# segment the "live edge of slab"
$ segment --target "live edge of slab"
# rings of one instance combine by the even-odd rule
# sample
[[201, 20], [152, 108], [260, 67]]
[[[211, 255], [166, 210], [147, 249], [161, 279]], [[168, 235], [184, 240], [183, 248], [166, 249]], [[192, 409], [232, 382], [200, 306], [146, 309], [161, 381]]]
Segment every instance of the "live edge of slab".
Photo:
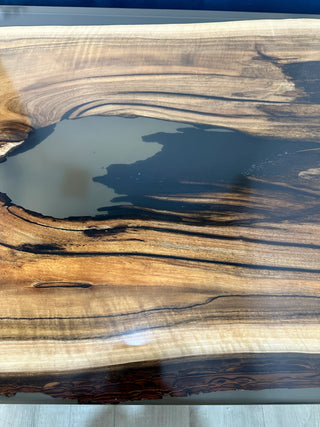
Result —
[[289, 154], [261, 164], [261, 176], [251, 172], [233, 182], [196, 180], [179, 182], [179, 192], [162, 191], [157, 194], [144, 194], [139, 204], [117, 208], [110, 214], [93, 218], [72, 218], [61, 220], [44, 216], [17, 206], [3, 193], [0, 200], [0, 393], [8, 395], [24, 391], [39, 392], [86, 402], [110, 402], [178, 396], [221, 390], [320, 386], [320, 269], [319, 158], [317, 144], [320, 136], [319, 115], [320, 24], [318, 20], [298, 19], [207, 24], [119, 27], [37, 27], [0, 29], [1, 154], [3, 158], [26, 140], [30, 133], [63, 120], [95, 115], [143, 116], [227, 128], [267, 139], [276, 144], [287, 138], [294, 144]]
[[79, 372], [72, 372], [56, 375], [41, 375], [1, 376], [0, 394], [11, 396], [18, 392], [40, 392], [55, 397], [75, 399], [80, 403], [118, 403], [130, 401], [162, 399], [164, 396], [181, 397], [217, 391], [240, 390], [257, 390], [279, 388], [307, 388], [320, 386], [320, 363], [318, 355], [294, 354], [259, 354], [241, 355], [226, 355], [222, 358], [190, 358], [167, 361], [166, 360], [134, 365], [129, 364], [113, 368]]

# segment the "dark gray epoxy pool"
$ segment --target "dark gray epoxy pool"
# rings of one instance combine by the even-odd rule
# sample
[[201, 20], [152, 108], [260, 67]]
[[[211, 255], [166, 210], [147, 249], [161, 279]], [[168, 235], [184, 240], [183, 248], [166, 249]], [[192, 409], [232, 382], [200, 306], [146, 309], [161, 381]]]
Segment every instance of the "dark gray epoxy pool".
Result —
[[[93, 178], [106, 173], [106, 168], [112, 164], [131, 164], [139, 160], [145, 160], [161, 150], [162, 145], [155, 142], [146, 142], [142, 140], [143, 135], [156, 132], [176, 132], [181, 123], [142, 118], [131, 119], [116, 117], [89, 117], [76, 120], [66, 120], [57, 124], [52, 132], [42, 141], [43, 131], [36, 132], [26, 146], [34, 146], [23, 153], [24, 147], [17, 151], [4, 162], [0, 164], [0, 191], [7, 194], [15, 204], [20, 205], [27, 209], [51, 216], [61, 218], [71, 216], [93, 216], [97, 214], [100, 207], [117, 205], [112, 200], [119, 195], [113, 189], [93, 180]], [[131, 204], [127, 201], [120, 204]]]
[[[270, 140], [251, 136], [225, 129], [145, 118], [89, 117], [81, 119], [62, 121], [55, 126], [38, 130], [24, 144], [9, 155], [6, 161], [0, 164], [0, 192], [6, 194], [14, 203], [32, 211], [57, 218], [104, 215], [127, 215], [128, 206], [150, 210], [171, 211], [202, 211], [202, 203], [187, 203], [174, 201], [171, 195], [214, 192], [214, 184], [221, 183], [251, 187], [255, 184], [247, 179], [248, 175], [263, 178], [269, 175], [274, 177], [289, 176], [292, 182], [298, 178], [300, 161], [296, 154], [302, 150], [317, 147], [316, 143]], [[303, 162], [314, 168], [318, 162], [319, 152], [306, 151]]]

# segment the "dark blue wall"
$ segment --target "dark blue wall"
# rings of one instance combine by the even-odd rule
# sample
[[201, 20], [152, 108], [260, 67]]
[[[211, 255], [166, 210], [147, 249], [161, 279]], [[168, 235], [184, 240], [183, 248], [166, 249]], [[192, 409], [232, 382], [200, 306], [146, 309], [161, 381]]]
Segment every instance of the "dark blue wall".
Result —
[[131, 8], [177, 9], [212, 10], [236, 11], [269, 12], [304, 13], [320, 13], [320, 0], [14, 0], [0, 1], [0, 5], [58, 6], [96, 7]]

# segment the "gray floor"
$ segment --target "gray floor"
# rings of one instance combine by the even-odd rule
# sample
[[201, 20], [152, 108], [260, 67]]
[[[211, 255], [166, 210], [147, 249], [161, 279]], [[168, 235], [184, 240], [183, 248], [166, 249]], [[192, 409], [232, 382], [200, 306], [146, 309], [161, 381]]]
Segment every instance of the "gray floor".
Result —
[[0, 409], [0, 426], [17, 427], [102, 427], [106, 426], [115, 427], [154, 427], [205, 427], [209, 426], [226, 427], [265, 427], [302, 426], [315, 427], [320, 426], [320, 405], [235, 405], [189, 406], [185, 405], [175, 406], [157, 406], [151, 405], [147, 406], [137, 405], [124, 406], [72, 405], [27, 405], [1, 404]]

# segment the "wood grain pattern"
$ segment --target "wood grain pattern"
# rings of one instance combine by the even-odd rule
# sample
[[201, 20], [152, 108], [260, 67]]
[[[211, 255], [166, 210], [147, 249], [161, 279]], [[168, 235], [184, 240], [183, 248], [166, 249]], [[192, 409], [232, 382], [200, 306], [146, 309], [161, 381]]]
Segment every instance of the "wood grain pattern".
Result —
[[66, 118], [72, 119], [92, 115], [142, 116], [223, 126], [259, 135], [319, 140], [319, 99], [317, 94], [320, 53], [319, 20], [300, 19], [295, 20], [275, 20], [232, 22], [205, 24], [93, 27], [24, 27], [2, 28], [0, 45], [1, 65], [0, 71], [1, 91], [0, 128], [2, 132], [2, 155], [12, 148], [12, 143], [22, 142], [32, 129], [44, 127]]
[[[137, 213], [138, 218], [62, 221], [42, 217], [26, 212], [3, 199], [1, 213], [1, 224], [7, 224], [1, 230], [1, 270], [5, 273], [0, 279], [3, 302], [0, 333], [3, 348], [2, 371], [11, 372], [13, 368], [23, 372], [28, 361], [28, 371], [58, 370], [71, 369], [76, 361], [79, 369], [124, 363], [134, 360], [152, 360], [173, 357], [247, 351], [264, 352], [282, 351], [315, 353], [320, 351], [318, 320], [319, 312], [319, 261], [318, 226], [311, 222], [300, 223], [249, 219], [250, 215], [246, 212], [245, 225], [241, 225], [241, 213], [231, 212], [232, 225], [219, 225], [215, 215], [219, 214], [225, 223], [228, 219], [228, 204], [225, 215], [215, 213], [213, 205], [207, 217], [189, 213], [178, 222], [143, 218], [143, 211]], [[275, 214], [280, 199], [283, 206], [278, 208], [285, 218], [290, 205], [284, 198], [282, 191], [276, 198], [276, 189], [259, 196]], [[295, 207], [318, 215], [317, 196], [299, 196], [300, 204], [292, 202]], [[220, 198], [231, 197], [231, 206], [249, 202], [233, 200], [245, 188], [240, 188], [238, 193], [219, 193]], [[44, 351], [44, 357], [32, 357], [36, 340], [38, 350]], [[60, 341], [64, 342], [59, 359], [56, 354]], [[172, 348], [172, 340], [185, 343], [180, 347]], [[249, 203], [257, 204], [258, 200], [252, 193]], [[17, 352], [17, 346], [23, 345], [23, 356]], [[197, 220], [206, 221], [207, 225], [196, 225]], [[75, 355], [71, 358], [65, 357], [70, 353]]]
[[320, 242], [319, 199], [317, 151], [306, 150], [303, 140], [318, 141], [319, 89], [317, 71], [320, 52], [318, 20], [294, 20], [172, 26], [73, 28], [51, 27], [3, 29], [0, 44], [2, 71], [0, 122], [3, 155], [25, 140], [30, 131], [68, 118], [72, 119], [92, 115], [136, 115], [223, 126], [259, 135], [291, 138], [296, 145], [287, 160], [267, 161], [260, 174], [249, 173], [233, 182], [210, 180], [179, 181], [181, 191], [144, 194], [139, 204], [117, 208], [108, 214], [93, 218], [70, 218], [62, 221], [17, 207], [2, 193], [0, 200], [0, 376], [0, 392], [8, 395], [21, 391], [40, 391], [56, 396], [77, 398], [83, 402], [113, 402], [236, 388], [295, 387], [320, 386], [320, 340], [319, 317]]

